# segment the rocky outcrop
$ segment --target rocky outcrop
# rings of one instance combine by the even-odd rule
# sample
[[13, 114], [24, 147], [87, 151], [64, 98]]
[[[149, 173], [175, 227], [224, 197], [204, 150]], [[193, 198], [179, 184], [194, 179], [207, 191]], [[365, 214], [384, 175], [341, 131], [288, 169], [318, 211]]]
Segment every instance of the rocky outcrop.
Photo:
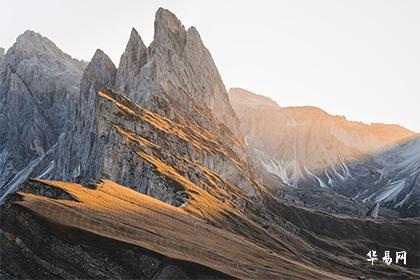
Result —
[[[170, 11], [160, 8], [156, 14], [154, 39], [149, 48], [147, 57], [145, 47], [138, 35], [133, 31], [125, 53], [123, 54], [121, 64], [117, 74], [116, 86], [117, 90], [125, 89], [124, 93], [135, 102], [160, 111], [156, 112], [174, 118], [181, 113], [185, 116], [193, 116], [194, 121], [206, 128], [211, 127], [207, 115], [212, 115], [215, 119], [217, 126], [226, 126], [236, 137], [240, 137], [238, 120], [230, 105], [224, 85], [213, 60], [209, 52], [205, 47], [196, 29], [192, 27], [186, 30], [180, 21]], [[162, 108], [162, 103], [167, 103], [166, 107]]]
[[[82, 182], [93, 179], [107, 178], [163, 201], [177, 205], [182, 198], [182, 194], [175, 184], [170, 184], [155, 170], [158, 166], [143, 156], [143, 152], [160, 161], [170, 162], [170, 167], [188, 174], [191, 181], [204, 189], [208, 189], [208, 171], [218, 175], [229, 189], [229, 183], [235, 183], [249, 195], [255, 196], [258, 188], [253, 182], [252, 168], [244, 161], [246, 154], [239, 131], [237, 118], [230, 106], [225, 89], [209, 53], [194, 29], [187, 31], [173, 14], [166, 10], [160, 9], [156, 15], [154, 40], [148, 51], [136, 30], [132, 30], [126, 49], [121, 58], [120, 66], [117, 71], [108, 59], [102, 59], [100, 64], [95, 56], [84, 72], [81, 87], [81, 113], [77, 115], [74, 129], [58, 149], [57, 166], [49, 178]], [[193, 165], [200, 166], [201, 170], [192, 172]], [[228, 127], [228, 125], [235, 129], [233, 133]], [[225, 119], [220, 119], [222, 111]]]
[[26, 31], [6, 53], [0, 72], [0, 198], [7, 192], [13, 189], [30, 175], [37, 176], [41, 175], [47, 166], [38, 169], [37, 174], [33, 174], [42, 158], [48, 155], [62, 134], [67, 132], [73, 123], [78, 103], [79, 86], [84, 64], [70, 57], [55, 46], [51, 41], [37, 33], [30, 31]]
[[137, 31], [133, 28], [131, 32], [129, 41], [128, 42], [124, 53], [121, 57], [119, 66], [117, 74], [115, 87], [118, 91], [123, 92], [129, 92], [129, 83], [138, 76], [143, 66], [147, 63], [148, 59], [148, 48], [146, 47]]
[[84, 71], [80, 87], [80, 91], [79, 104], [73, 126], [69, 132], [59, 144], [59, 146], [55, 153], [54, 157], [56, 165], [50, 177], [73, 181], [79, 181], [85, 178], [94, 178], [99, 177], [100, 162], [97, 153], [100, 137], [98, 137], [96, 124], [97, 118], [96, 104], [98, 96], [97, 94], [99, 90], [113, 86], [115, 80], [116, 68], [108, 56], [100, 50], [97, 50], [91, 61]]
[[[25, 173], [17, 176], [21, 179], [4, 189], [4, 194], [30, 176], [82, 182], [92, 179], [108, 178], [173, 204], [174, 192], [162, 189], [165, 184], [157, 177], [150, 177], [151, 165], [135, 153], [130, 142], [122, 136], [121, 131], [131, 131], [142, 137], [149, 136], [156, 140], [154, 145], [177, 151], [179, 155], [216, 173], [228, 182], [236, 183], [252, 197], [256, 194], [251, 167], [244, 161], [246, 155], [236, 116], [230, 105], [225, 88], [210, 54], [203, 44], [197, 31], [193, 28], [186, 30], [177, 18], [167, 10], [159, 9], [156, 15], [154, 40], [149, 48], [146, 48], [136, 30], [132, 30], [129, 41], [117, 71], [107, 56], [99, 50], [84, 72], [79, 92], [72, 92], [72, 100], [64, 100], [62, 104], [77, 102], [78, 106], [71, 105], [67, 110], [74, 109], [74, 115], [68, 116], [66, 125], [68, 132], [58, 141], [57, 130], [47, 126], [39, 129], [39, 134], [50, 142], [37, 154], [48, 155], [44, 158], [36, 157], [39, 161], [34, 163], [35, 169], [25, 167]], [[98, 91], [107, 88], [115, 89], [111, 95], [118, 96], [131, 107], [137, 105], [155, 115], [160, 119], [174, 121], [179, 124], [179, 132], [163, 131], [176, 136], [169, 147], [168, 142], [154, 135], [165, 130], [156, 123], [149, 125], [146, 120], [133, 122], [130, 115], [108, 99], [97, 95]], [[186, 144], [184, 134], [194, 138], [198, 144]], [[211, 146], [212, 150], [201, 148]], [[197, 184], [201, 178], [197, 175]], [[116, 108], [111, 110], [109, 104]], [[59, 116], [66, 116], [65, 112]]]
[[0, 65], [3, 63], [5, 54], [5, 49], [0, 47]]

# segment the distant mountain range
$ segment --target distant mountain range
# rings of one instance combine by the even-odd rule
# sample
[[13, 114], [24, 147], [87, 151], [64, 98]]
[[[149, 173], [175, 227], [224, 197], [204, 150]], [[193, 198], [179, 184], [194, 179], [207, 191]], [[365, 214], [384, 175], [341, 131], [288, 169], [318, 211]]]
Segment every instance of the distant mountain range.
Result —
[[[236, 89], [228, 94], [213, 60], [195, 27], [186, 29], [174, 14], [161, 8], [156, 12], [153, 43], [146, 47], [137, 31], [133, 29], [117, 68], [103, 51], [97, 50], [88, 64], [64, 53], [50, 40], [33, 31], [26, 31], [6, 53], [0, 53], [0, 278], [5, 279], [307, 279], [343, 279], [359, 277], [383, 277], [415, 279], [420, 272], [419, 233], [420, 221], [416, 218], [399, 219], [396, 211], [388, 210], [393, 220], [364, 215], [376, 202], [399, 211], [400, 215], [415, 216], [418, 205], [418, 140], [412, 140], [413, 133], [398, 126], [366, 125], [331, 116], [317, 108], [281, 108], [267, 98]], [[366, 253], [371, 249], [379, 252], [403, 250], [407, 251], [407, 264], [389, 266], [381, 262], [372, 266], [366, 260]]]
[[234, 88], [229, 91], [230, 101], [241, 122], [241, 128], [246, 142], [253, 154], [254, 161], [261, 171], [273, 176], [266, 176], [266, 182], [271, 185], [275, 185], [277, 180], [291, 187], [306, 188], [328, 188], [355, 200], [362, 202], [367, 201], [380, 204], [399, 211], [403, 216], [419, 216], [420, 204], [420, 149], [419, 135], [398, 125], [374, 124], [369, 125], [359, 122], [348, 121], [344, 117], [331, 115], [315, 107], [281, 107], [269, 98], [238, 88]]
[[[241, 122], [241, 128], [247, 144], [252, 151], [255, 164], [263, 171], [275, 176], [281, 182], [292, 187], [305, 188], [328, 188], [357, 201], [367, 201], [380, 204], [396, 210], [405, 216], [419, 216], [420, 202], [420, 141], [419, 135], [398, 125], [375, 124], [369, 125], [359, 122], [348, 121], [343, 117], [330, 115], [317, 107], [281, 107], [269, 98], [238, 88], [234, 88], [229, 91], [230, 101]], [[267, 184], [275, 184], [272, 178], [267, 180]]]

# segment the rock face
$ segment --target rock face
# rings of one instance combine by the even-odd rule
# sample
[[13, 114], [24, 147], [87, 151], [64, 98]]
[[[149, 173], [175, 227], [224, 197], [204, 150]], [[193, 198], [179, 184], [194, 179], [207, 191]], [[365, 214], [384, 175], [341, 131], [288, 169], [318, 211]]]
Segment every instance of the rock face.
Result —
[[117, 75], [115, 87], [118, 91], [122, 92], [126, 92], [130, 89], [128, 87], [130, 82], [134, 77], [138, 76], [143, 66], [147, 63], [148, 59], [148, 48], [146, 47], [137, 31], [133, 28], [131, 32], [130, 38], [124, 53], [121, 57]]
[[[36, 143], [41, 142], [39, 150], [34, 157], [22, 156], [31, 162], [30, 166], [22, 166], [24, 171], [15, 177], [19, 180], [7, 179], [8, 185], [2, 189], [3, 197], [29, 176], [81, 182], [105, 177], [165, 201], [174, 203], [174, 190], [162, 190], [164, 184], [158, 176], [150, 176], [152, 165], [138, 155], [124, 133], [129, 131], [144, 138], [150, 136], [154, 145], [177, 151], [180, 157], [173, 163], [175, 168], [186, 169], [176, 164], [185, 164], [182, 158], [209, 169], [221, 176], [226, 181], [240, 184], [242, 189], [252, 196], [256, 193], [251, 166], [244, 161], [247, 156], [239, 129], [239, 122], [230, 105], [225, 88], [210, 54], [203, 44], [197, 31], [193, 28], [186, 30], [177, 18], [171, 12], [160, 8], [156, 14], [154, 40], [149, 48], [146, 48], [136, 30], [132, 30], [129, 41], [117, 70], [107, 56], [99, 50], [84, 71], [81, 83], [73, 80], [71, 93], [67, 94], [68, 99], [60, 100], [60, 104], [71, 104], [59, 116], [67, 119], [60, 127], [61, 119], [53, 119], [56, 127], [50, 128], [51, 121], [46, 122], [46, 126], [36, 129], [42, 140], [36, 141], [31, 132], [31, 139]], [[71, 74], [82, 69], [71, 65], [81, 66], [80, 63], [63, 54], [48, 42], [49, 49], [44, 56], [49, 58], [49, 53], [57, 52], [53, 57], [65, 58], [64, 72]], [[139, 114], [140, 118], [152, 115], [167, 125], [173, 125], [174, 120], [178, 125], [177, 132], [159, 123], [150, 123], [150, 119], [133, 120], [133, 116], [120, 108], [119, 100]], [[163, 133], [174, 138], [170, 142], [156, 136]], [[97, 95], [99, 89], [113, 89], [102, 96]], [[52, 76], [57, 83], [68, 84]], [[9, 164], [13, 161], [5, 157], [4, 162]], [[51, 76], [56, 73], [55, 69], [50, 69]], [[197, 176], [196, 183], [203, 179]], [[14, 174], [9, 169], [7, 174]], [[6, 148], [9, 154], [11, 148]], [[142, 106], [139, 110], [136, 105]]]
[[308, 188], [327, 188], [359, 201], [379, 202], [383, 205], [397, 210], [404, 215], [419, 215], [418, 208], [420, 197], [417, 191], [419, 184], [417, 177], [419, 173], [420, 157], [418, 150], [417, 140], [412, 140], [405, 144], [401, 144], [416, 135], [400, 126], [378, 124], [368, 125], [361, 123], [348, 121], [342, 117], [332, 116], [315, 107], [281, 107], [268, 98], [240, 89], [231, 89], [229, 95], [231, 103], [241, 121], [241, 129], [248, 145], [253, 152], [255, 163], [262, 171], [273, 175], [265, 180], [274, 185], [276, 180], [293, 187]]
[[48, 156], [62, 134], [66, 133], [73, 123], [78, 103], [79, 86], [84, 64], [63, 53], [51, 41], [32, 31], [27, 31], [18, 37], [17, 41], [7, 52], [1, 65], [0, 78], [0, 199], [6, 193], [13, 189], [30, 175], [37, 176], [42, 174], [48, 166], [39, 167], [39, 163], [44, 157]]
[[2, 64], [4, 60], [5, 50], [4, 48], [0, 48], [0, 66]]
[[[354, 162], [348, 166], [351, 177], [344, 180], [338, 180], [338, 178], [334, 178], [331, 188], [357, 201], [364, 202], [379, 203], [381, 206], [396, 210], [404, 217], [420, 217], [420, 137], [418, 136], [409, 140], [357, 162]], [[320, 174], [319, 178], [324, 181], [328, 180], [325, 174]]]
[[[207, 128], [212, 125], [207, 118], [210, 115], [214, 116], [218, 126], [226, 126], [235, 136], [239, 137], [239, 123], [235, 114], [231, 108], [225, 88], [214, 62], [209, 52], [205, 47], [196, 29], [192, 27], [186, 30], [176, 16], [167, 10], [160, 8], [156, 14], [154, 40], [147, 51], [137, 32], [133, 31], [125, 52], [122, 57], [116, 80], [117, 90], [125, 89], [124, 93], [136, 103], [149, 106], [156, 105], [155, 110], [172, 118], [180, 118], [180, 113], [194, 118], [198, 124]], [[165, 103], [167, 107], [159, 106]]]
[[54, 157], [56, 164], [50, 177], [75, 181], [79, 181], [84, 178], [94, 178], [100, 176], [96, 172], [100, 168], [96, 153], [98, 144], [96, 123], [97, 117], [96, 105], [97, 99], [97, 92], [101, 89], [108, 88], [114, 84], [116, 72], [117, 69], [107, 55], [100, 50], [97, 50], [93, 58], [84, 71], [80, 87], [80, 104], [77, 109], [75, 120], [72, 128], [68, 134], [63, 138], [55, 152]]
[[196, 30], [192, 27], [187, 31], [173, 14], [161, 8], [156, 15], [154, 40], [148, 50], [135, 29], [133, 30], [117, 71], [103, 53], [100, 64], [94, 56], [84, 73], [81, 86], [81, 97], [89, 101], [82, 101], [73, 131], [58, 150], [57, 165], [49, 178], [82, 182], [93, 179], [107, 178], [172, 204], [177, 204], [182, 197], [175, 185], [168, 184], [163, 178], [154, 171], [159, 166], [149, 156], [159, 161], [170, 162], [170, 167], [188, 174], [194, 165], [200, 166], [201, 170], [196, 171], [188, 177], [194, 183], [205, 189], [209, 188], [207, 169], [217, 174], [228, 188], [229, 182], [237, 184], [251, 196], [255, 196], [257, 187], [253, 182], [252, 168], [244, 161], [246, 155], [236, 116], [231, 107], [223, 84], [209, 53], [203, 44]]

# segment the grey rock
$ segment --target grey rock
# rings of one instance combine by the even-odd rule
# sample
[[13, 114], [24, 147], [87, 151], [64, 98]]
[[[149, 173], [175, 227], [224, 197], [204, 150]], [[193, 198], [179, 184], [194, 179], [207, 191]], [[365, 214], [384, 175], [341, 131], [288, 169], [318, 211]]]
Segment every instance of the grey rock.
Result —
[[[130, 71], [125, 71], [126, 67], [122, 68], [122, 72], [127, 73], [124, 77], [124, 81], [120, 81], [122, 75], [118, 75], [116, 85], [124, 84], [129, 81], [124, 93], [135, 102], [150, 107], [156, 98], [169, 103], [187, 115], [197, 114], [197, 110], [204, 110], [215, 117], [219, 125], [225, 125], [235, 136], [240, 137], [239, 128], [239, 121], [230, 105], [225, 87], [212, 58], [209, 52], [205, 47], [196, 29], [192, 27], [186, 30], [180, 21], [169, 11], [161, 8], [156, 12], [154, 40], [149, 48], [148, 60], [138, 73], [138, 68], [132, 67]], [[143, 54], [145, 50], [142, 44], [131, 44], [131, 39], [128, 45], [140, 45], [136, 53], [128, 46], [124, 57], [132, 57], [131, 53]], [[177, 113], [168, 111], [162, 113], [174, 118]], [[196, 120], [200, 125], [207, 126], [209, 125], [197, 118]], [[137, 38], [132, 41], [142, 41]]]
[[375, 203], [375, 205], [370, 209], [369, 210], [366, 214], [367, 217], [374, 218], [374, 219], [378, 218], [379, 210], [379, 203]]
[[2, 64], [4, 59], [5, 53], [5, 49], [0, 47], [0, 66]]
[[73, 122], [78, 104], [79, 86], [84, 64], [64, 53], [52, 42], [39, 34], [32, 31], [27, 31], [17, 38], [16, 42], [7, 52], [0, 70], [0, 197], [5, 192], [16, 187], [17, 183], [23, 180], [32, 173], [39, 161], [55, 146], [61, 134], [67, 133]]
[[148, 50], [137, 31], [133, 28], [131, 32], [129, 41], [127, 45], [124, 53], [121, 57], [120, 62], [117, 73], [116, 79], [116, 83], [115, 87], [118, 91], [123, 92], [127, 92], [129, 79], [137, 76], [143, 66], [147, 63], [148, 57]]
[[[138, 155], [138, 149], [145, 149], [150, 154], [150, 147], [138, 147], [118, 130], [131, 131], [137, 137], [146, 139], [160, 148], [160, 153], [152, 153], [162, 161], [170, 162], [173, 167], [186, 173], [191, 173], [190, 178], [194, 183], [206, 188], [201, 182], [206, 178], [204, 173], [186, 169], [185, 164], [178, 159], [183, 157], [213, 171], [227, 181], [236, 183], [250, 195], [255, 195], [252, 170], [244, 161], [246, 154], [238, 126], [238, 121], [229, 103], [226, 91], [210, 55], [203, 45], [195, 29], [186, 30], [174, 15], [168, 11], [161, 9], [157, 12], [155, 26], [155, 38], [149, 53], [137, 32], [133, 29], [119, 68], [115, 73], [115, 68], [109, 59], [101, 59], [107, 63], [97, 63], [98, 59], [94, 58], [85, 71], [81, 85], [81, 112], [76, 116], [75, 128], [57, 148], [56, 167], [49, 178], [81, 182], [92, 179], [107, 178], [164, 201], [178, 205], [183, 193], [177, 194], [177, 186], [156, 171], [154, 166]], [[174, 131], [168, 131], [148, 121], [143, 114], [145, 110], [153, 112], [158, 120], [172, 123]], [[178, 135], [178, 131], [184, 135], [191, 135], [197, 142], [195, 146]], [[97, 92], [104, 89], [113, 101], [103, 97], [98, 97]], [[134, 117], [120, 106], [135, 111], [138, 116]], [[210, 147], [214, 151], [204, 152], [199, 145]], [[87, 102], [82, 98], [88, 96]], [[227, 126], [234, 128], [233, 132]], [[203, 138], [203, 133], [209, 135]]]
[[83, 73], [80, 89], [79, 105], [77, 108], [77, 112], [73, 126], [60, 143], [54, 157], [56, 161], [56, 166], [51, 177], [64, 180], [78, 181], [82, 178], [96, 178], [95, 174], [99, 168], [95, 168], [98, 164], [98, 160], [95, 153], [97, 143], [96, 124], [96, 105], [97, 94], [100, 89], [108, 88], [114, 84], [117, 69], [108, 56], [102, 50], [97, 50]]

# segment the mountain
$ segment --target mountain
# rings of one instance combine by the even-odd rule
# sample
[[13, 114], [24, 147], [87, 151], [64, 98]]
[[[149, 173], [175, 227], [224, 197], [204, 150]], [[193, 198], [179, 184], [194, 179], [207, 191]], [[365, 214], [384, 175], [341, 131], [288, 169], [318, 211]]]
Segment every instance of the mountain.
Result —
[[[35, 165], [44, 172], [22, 174], [18, 188], [4, 190], [5, 199], [0, 207], [0, 277], [10, 279], [87, 279], [225, 279], [236, 278], [275, 279], [284, 278], [307, 279], [342, 279], [371, 276], [415, 279], [419, 272], [420, 255], [418, 251], [420, 222], [414, 218], [394, 221], [350, 217], [294, 204], [273, 195], [269, 186], [259, 183], [262, 176], [242, 135], [239, 120], [230, 104], [228, 96], [215, 64], [194, 27], [186, 29], [173, 13], [161, 8], [156, 12], [154, 41], [146, 48], [136, 30], [132, 30], [118, 69], [105, 53], [99, 49], [83, 71], [73, 101], [77, 104], [71, 123], [47, 155]], [[407, 253], [407, 266], [388, 266], [381, 262], [372, 267], [365, 256], [370, 248], [380, 251], [405, 249]], [[26, 180], [28, 176], [39, 178]]]
[[266, 177], [269, 184], [275, 184], [276, 180], [293, 187], [306, 188], [328, 188], [358, 201], [382, 202], [380, 204], [399, 211], [404, 215], [418, 216], [419, 194], [418, 196], [419, 182], [416, 177], [419, 173], [420, 152], [418, 154], [418, 141], [415, 133], [397, 125], [374, 124], [370, 125], [349, 121], [340, 116], [332, 116], [316, 107], [281, 107], [270, 99], [239, 88], [234, 88], [229, 91], [230, 101], [241, 122], [241, 128], [248, 146], [252, 151], [255, 164], [263, 172], [269, 173], [272, 177]]
[[0, 198], [3, 199], [5, 193], [13, 189], [39, 167], [36, 172], [39, 176], [43, 170], [38, 164], [44, 157], [48, 157], [61, 136], [72, 126], [76, 110], [80, 81], [84, 67], [84, 63], [72, 58], [68, 55], [63, 53], [53, 42], [37, 33], [31, 31], [27, 31], [18, 37], [14, 45], [8, 50], [0, 67]]
[[[331, 179], [327, 185], [338, 192], [350, 197], [354, 200], [365, 202], [380, 203], [380, 205], [396, 210], [403, 216], [420, 216], [420, 136], [396, 145], [391, 148], [372, 155], [366, 159], [349, 164], [348, 168], [350, 176], [343, 181], [333, 175], [332, 170], [327, 171]], [[328, 183], [327, 172], [319, 175], [319, 179]]]
[[[125, 52], [117, 69], [103, 52], [98, 51], [85, 70], [80, 89], [81, 103], [79, 107], [72, 133], [68, 134], [62, 142], [55, 157], [57, 163], [49, 176], [43, 178], [82, 182], [100, 179], [104, 177], [170, 203], [178, 203], [173, 200], [179, 196], [177, 186], [170, 187], [162, 176], [152, 176], [155, 164], [152, 159], [169, 161], [173, 167], [186, 173], [195, 165], [203, 170], [191, 176], [190, 180], [200, 185], [205, 184], [208, 176], [205, 170], [211, 169], [225, 180], [241, 184], [243, 189], [253, 195], [255, 191], [251, 170], [244, 161], [246, 154], [239, 128], [239, 122], [231, 107], [223, 84], [212, 59], [194, 28], [186, 30], [175, 16], [167, 10], [161, 9], [156, 13], [155, 26], [155, 39], [147, 50], [136, 30], [132, 30]], [[218, 111], [224, 111], [222, 118]], [[178, 42], [184, 42], [181, 47]]]

